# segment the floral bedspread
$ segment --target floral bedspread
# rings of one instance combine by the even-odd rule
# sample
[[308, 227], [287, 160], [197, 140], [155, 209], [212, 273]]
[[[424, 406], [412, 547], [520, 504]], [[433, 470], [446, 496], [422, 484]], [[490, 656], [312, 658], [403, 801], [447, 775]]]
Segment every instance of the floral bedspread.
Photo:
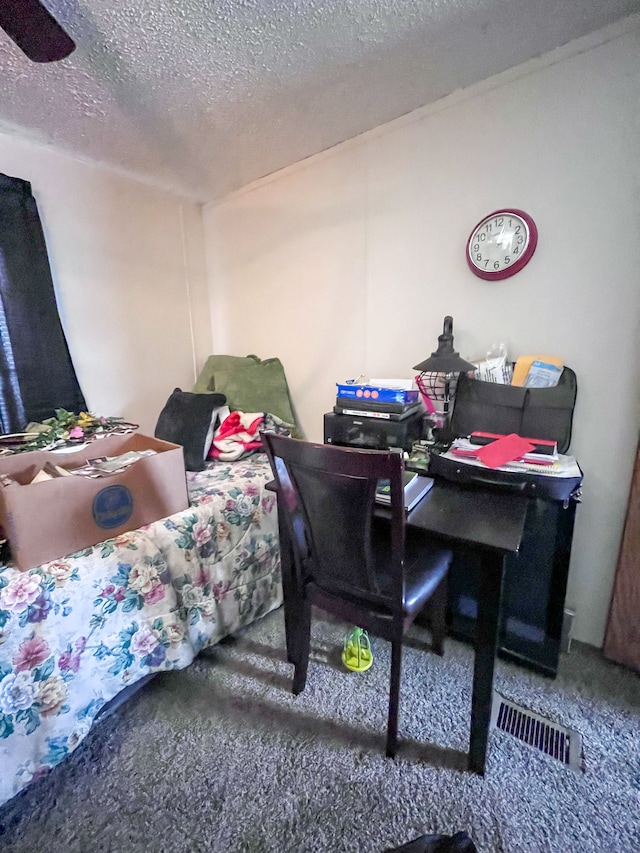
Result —
[[282, 594], [275, 495], [263, 488], [272, 477], [266, 455], [259, 453], [234, 462], [213, 462], [201, 473], [188, 473], [190, 509], [28, 572], [20, 572], [11, 565], [0, 567], [0, 804], [31, 782], [57, 764], [82, 741], [105, 703], [150, 673], [187, 667], [199, 651], [282, 604]]

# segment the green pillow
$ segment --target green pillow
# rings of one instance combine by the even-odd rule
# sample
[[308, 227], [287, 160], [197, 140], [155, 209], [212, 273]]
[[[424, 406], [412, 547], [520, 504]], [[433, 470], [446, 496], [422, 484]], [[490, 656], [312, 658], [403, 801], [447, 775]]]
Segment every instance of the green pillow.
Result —
[[268, 412], [295, 426], [294, 435], [302, 438], [302, 432], [295, 416], [282, 363], [277, 357], [263, 360], [254, 355], [243, 357], [223, 355], [213, 355], [208, 358], [193, 389], [194, 392], [215, 392], [225, 394], [230, 411], [255, 412]]
[[236, 368], [241, 369], [243, 365], [253, 363], [258, 359], [254, 356], [241, 357], [224, 355], [214, 355], [209, 356], [202, 369], [192, 390], [194, 393], [203, 393], [210, 392], [215, 390], [215, 374], [216, 370], [232, 369]]

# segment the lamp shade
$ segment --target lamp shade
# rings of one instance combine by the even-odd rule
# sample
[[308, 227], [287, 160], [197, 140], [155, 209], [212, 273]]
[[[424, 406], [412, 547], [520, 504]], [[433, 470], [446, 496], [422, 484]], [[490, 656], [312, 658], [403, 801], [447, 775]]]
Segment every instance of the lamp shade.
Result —
[[438, 348], [430, 357], [412, 368], [423, 373], [428, 372], [449, 374], [450, 373], [460, 373], [475, 370], [475, 365], [463, 359], [453, 348], [453, 335], [452, 330], [453, 320], [451, 316], [444, 317], [443, 332], [438, 338]]

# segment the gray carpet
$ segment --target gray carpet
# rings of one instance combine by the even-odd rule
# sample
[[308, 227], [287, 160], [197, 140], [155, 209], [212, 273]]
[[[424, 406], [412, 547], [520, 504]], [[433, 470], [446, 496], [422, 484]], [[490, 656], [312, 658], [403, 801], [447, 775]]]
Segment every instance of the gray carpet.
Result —
[[418, 630], [404, 657], [400, 730], [403, 743], [397, 760], [383, 758], [390, 648], [373, 638], [374, 666], [365, 674], [347, 673], [339, 662], [344, 626], [330, 620], [314, 621], [312, 655], [306, 691], [297, 698], [290, 693], [292, 667], [285, 662], [282, 610], [261, 619], [238, 637], [209, 650], [184, 671], [160, 675], [97, 727], [71, 757], [0, 809], [0, 850], [15, 853], [170, 853], [263, 853], [344, 853], [377, 853], [426, 833], [468, 832], [481, 853], [638, 853], [640, 849], [640, 675], [605, 661], [597, 650], [575, 643], [570, 654], [562, 656], [560, 675], [553, 681], [499, 660], [495, 687], [505, 696], [564, 726], [577, 729], [584, 737], [584, 772], [577, 772], [498, 729], [491, 731], [486, 775], [483, 779], [465, 771], [473, 655], [470, 646], [448, 639], [442, 659], [423, 650], [428, 637]]

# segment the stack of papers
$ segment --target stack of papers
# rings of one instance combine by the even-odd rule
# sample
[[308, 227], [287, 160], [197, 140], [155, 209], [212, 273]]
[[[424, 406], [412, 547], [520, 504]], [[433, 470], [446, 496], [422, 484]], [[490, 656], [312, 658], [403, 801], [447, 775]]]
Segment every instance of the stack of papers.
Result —
[[509, 462], [524, 462], [544, 468], [552, 466], [558, 459], [558, 453], [543, 453], [537, 452], [534, 443], [515, 434], [511, 434], [497, 438], [493, 441], [480, 445], [467, 438], [458, 438], [454, 440], [450, 448], [452, 454], [459, 457], [478, 459], [486, 466], [492, 468], [498, 468]]
[[[582, 472], [574, 457], [558, 454], [552, 464], [542, 465], [523, 460], [515, 460], [496, 467], [495, 470], [508, 472], [531, 473], [542, 476], [561, 477], [582, 477]], [[453, 445], [449, 450], [442, 454], [443, 458], [450, 459], [458, 462], [462, 461], [466, 464], [484, 469], [489, 467], [476, 456], [456, 454]]]
[[114, 457], [109, 457], [103, 456], [90, 459], [83, 465], [72, 469], [68, 472], [75, 475], [92, 478], [96, 478], [108, 476], [116, 473], [120, 473], [140, 459], [156, 454], [156, 450], [146, 449], [139, 451], [130, 451]]

